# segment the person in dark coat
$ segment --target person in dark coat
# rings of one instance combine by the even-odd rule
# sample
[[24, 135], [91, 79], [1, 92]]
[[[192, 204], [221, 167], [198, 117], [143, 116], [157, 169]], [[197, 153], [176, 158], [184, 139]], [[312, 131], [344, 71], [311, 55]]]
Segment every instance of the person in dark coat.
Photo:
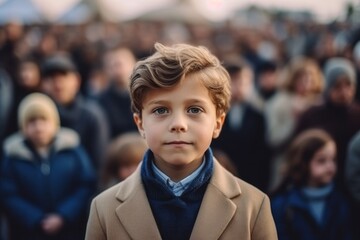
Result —
[[[8, 122], [10, 121], [9, 114], [11, 110], [13, 103], [13, 98], [14, 100], [12, 88], [13, 90], [13, 85], [9, 76], [4, 70], [0, 68], [0, 146], [2, 146], [2, 143], [5, 137], [6, 127]], [[2, 154], [2, 149], [0, 149], [0, 157]]]
[[23, 58], [19, 59], [16, 69], [17, 73], [16, 76], [13, 80], [12, 78], [13, 86], [11, 94], [13, 95], [12, 103], [9, 107], [8, 117], [8, 121], [5, 128], [4, 135], [6, 137], [18, 131], [18, 125], [16, 119], [18, 118], [17, 114], [17, 110], [19, 105], [23, 98], [32, 93], [41, 91], [40, 87], [41, 81], [39, 64], [33, 57], [28, 56]]
[[56, 53], [56, 54], [46, 59], [42, 65], [42, 79], [43, 91], [51, 97], [56, 103], [60, 116], [61, 126], [73, 129], [80, 135], [81, 142], [88, 154], [94, 167], [98, 170], [100, 167], [103, 156], [104, 150], [108, 142], [109, 135], [108, 128], [104, 113], [100, 106], [94, 101], [83, 98], [79, 92], [80, 86], [80, 78], [75, 65], [69, 56], [64, 53]]
[[300, 134], [291, 144], [286, 154], [286, 165], [282, 182], [277, 190], [271, 196], [271, 201], [272, 211], [278, 234], [279, 240], [349, 240], [353, 239], [353, 233], [351, 227], [351, 214], [349, 202], [334, 183], [334, 179], [337, 170], [336, 163], [336, 144], [329, 134], [322, 130], [318, 129], [310, 129]]
[[325, 88], [325, 101], [321, 105], [312, 107], [303, 113], [299, 120], [294, 136], [310, 128], [321, 128], [330, 134], [334, 139], [338, 149], [337, 153], [338, 167], [337, 182], [344, 191], [344, 164], [346, 157], [347, 146], [350, 140], [360, 128], [360, 105], [354, 101], [356, 85], [355, 71], [353, 65], [349, 60], [342, 58], [331, 58], [326, 64], [324, 70], [325, 79], [326, 83]]
[[226, 153], [236, 166], [238, 174], [238, 176], [262, 190], [266, 192], [268, 187], [269, 176], [270, 152], [265, 139], [266, 130], [265, 121], [263, 115], [246, 102], [252, 88], [253, 80], [253, 74], [251, 68], [243, 62], [231, 62], [225, 65], [230, 75], [231, 79], [232, 101], [231, 106], [219, 137], [213, 141], [212, 146], [215, 149], [219, 149]]
[[352, 203], [354, 215], [354, 219], [353, 224], [356, 237], [355, 239], [360, 239], [360, 230], [358, 226], [358, 222], [360, 221], [360, 129], [350, 141], [348, 147], [347, 158], [345, 164], [345, 179], [346, 187], [349, 193]]
[[91, 198], [95, 192], [95, 175], [88, 156], [80, 144], [78, 134], [73, 130], [59, 127], [59, 116], [55, 105], [51, 99], [44, 94], [34, 93], [25, 98], [19, 105], [19, 124], [21, 131], [7, 138], [4, 147], [4, 158], [1, 173], [0, 185], [1, 201], [4, 207], [9, 228], [9, 240], [80, 240], [84, 238], [84, 230], [87, 217], [87, 212]]
[[133, 119], [133, 114], [130, 107], [130, 97], [128, 88], [130, 75], [134, 67], [136, 60], [134, 55], [131, 50], [125, 47], [120, 47], [107, 51], [104, 58], [104, 66], [106, 75], [109, 80], [109, 86], [102, 92], [98, 98], [100, 104], [104, 110], [110, 130], [110, 137], [113, 139], [124, 133], [138, 130], [137, 129]]

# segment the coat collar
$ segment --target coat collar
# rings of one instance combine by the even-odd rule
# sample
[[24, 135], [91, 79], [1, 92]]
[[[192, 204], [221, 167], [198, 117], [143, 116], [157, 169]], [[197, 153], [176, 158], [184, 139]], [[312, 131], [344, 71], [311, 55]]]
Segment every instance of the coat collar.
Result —
[[190, 239], [218, 239], [225, 229], [235, 214], [237, 207], [233, 202], [232, 199], [240, 195], [241, 191], [240, 187], [233, 176], [228, 172], [214, 159], [214, 172], [206, 191], [191, 235]]
[[115, 197], [122, 203], [116, 208], [116, 213], [120, 221], [124, 227], [131, 237], [131, 239], [155, 239], [161, 239], [160, 233], [157, 227], [156, 222], [153, 216], [152, 211], [150, 206], [145, 192], [144, 187], [141, 181], [141, 165], [140, 163], [135, 172], [122, 183]]
[[[7, 156], [15, 157], [19, 157], [23, 160], [33, 161], [34, 160], [32, 151], [28, 147], [25, 142], [25, 137], [22, 132], [17, 132], [7, 138], [4, 144], [4, 151]], [[54, 137], [54, 140], [50, 147], [52, 148], [54, 152], [58, 152], [67, 149], [74, 148], [79, 146], [80, 140], [78, 134], [73, 130], [65, 127], [61, 127]]]
[[[190, 239], [218, 239], [235, 214], [237, 206], [232, 201], [233, 198], [241, 194], [241, 189], [233, 176], [229, 173], [214, 159], [214, 172], [206, 191]], [[116, 197], [121, 203], [116, 209], [116, 213], [121, 223], [129, 234], [132, 239], [161, 239], [161, 237], [151, 210], [141, 179], [141, 166], [138, 166], [137, 170], [127, 179], [120, 185]]]

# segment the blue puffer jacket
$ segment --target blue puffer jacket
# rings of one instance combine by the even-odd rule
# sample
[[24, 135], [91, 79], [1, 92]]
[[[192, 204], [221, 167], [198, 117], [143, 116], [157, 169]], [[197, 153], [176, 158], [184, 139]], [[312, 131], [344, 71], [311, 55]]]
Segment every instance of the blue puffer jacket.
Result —
[[[85, 152], [79, 144], [79, 137], [75, 132], [69, 129], [61, 128], [54, 140], [48, 158], [46, 159], [41, 158], [33, 149], [29, 143], [21, 134], [17, 134], [9, 138], [4, 146], [5, 152], [1, 171], [0, 188], [2, 198], [1, 200], [5, 210], [9, 223], [11, 239], [83, 239], [82, 233], [85, 228], [86, 214], [90, 200], [94, 193], [95, 185], [95, 174], [89, 159]], [[61, 215], [65, 221], [65, 225], [62, 231], [58, 234], [50, 238], [44, 235], [40, 228], [40, 224], [43, 218], [50, 213], [55, 213]]]
[[310, 207], [300, 189], [293, 189], [289, 191], [275, 196], [271, 198], [271, 203], [272, 211], [278, 234], [279, 240], [348, 240], [352, 239], [351, 224], [351, 217], [348, 203], [341, 193], [334, 188], [327, 198], [324, 209], [324, 220], [323, 224], [319, 224], [315, 219], [311, 212]]

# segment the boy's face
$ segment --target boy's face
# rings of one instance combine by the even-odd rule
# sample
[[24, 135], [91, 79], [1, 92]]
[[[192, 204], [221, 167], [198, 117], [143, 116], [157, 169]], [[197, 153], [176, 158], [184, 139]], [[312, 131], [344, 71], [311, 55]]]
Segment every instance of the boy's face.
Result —
[[52, 97], [55, 101], [61, 105], [67, 105], [73, 102], [77, 94], [80, 87], [80, 81], [79, 77], [76, 73], [70, 72], [66, 72], [64, 73], [57, 73], [51, 76], [46, 77], [46, 78], [43, 82], [43, 87], [45, 92]]
[[309, 167], [310, 176], [309, 177], [309, 185], [313, 187], [317, 187], [325, 185], [330, 183], [333, 179], [336, 173], [336, 164], [335, 160], [336, 152], [336, 147], [334, 142], [330, 142], [316, 152], [310, 162]]
[[27, 122], [24, 129], [24, 133], [26, 137], [30, 140], [35, 147], [44, 147], [49, 145], [55, 135], [57, 130], [57, 126], [56, 125], [53, 121], [46, 117], [42, 116], [38, 116], [31, 119]]
[[208, 90], [198, 78], [193, 74], [185, 78], [177, 85], [170, 89], [157, 89], [149, 91], [146, 95], [143, 102], [142, 117], [134, 113], [134, 119], [140, 132], [146, 139], [148, 145], [154, 154], [155, 158], [155, 164], [170, 177], [178, 175], [179, 178], [187, 176], [201, 164], [204, 153], [209, 147], [212, 139], [218, 137], [225, 117], [225, 113], [219, 116], [216, 115], [216, 108], [210, 97]]

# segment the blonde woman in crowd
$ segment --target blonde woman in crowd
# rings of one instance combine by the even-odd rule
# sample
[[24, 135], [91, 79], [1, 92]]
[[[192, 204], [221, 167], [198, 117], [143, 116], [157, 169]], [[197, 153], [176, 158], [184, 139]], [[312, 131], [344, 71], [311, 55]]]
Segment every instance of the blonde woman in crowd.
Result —
[[276, 183], [278, 162], [281, 162], [281, 156], [286, 146], [286, 144], [291, 137], [297, 124], [297, 122], [302, 113], [311, 106], [318, 104], [321, 100], [321, 94], [323, 90], [324, 80], [320, 69], [318, 65], [314, 60], [306, 58], [301, 58], [293, 61], [288, 68], [283, 81], [278, 92], [269, 102], [265, 110], [265, 116], [268, 126], [268, 133], [267, 135], [269, 144], [273, 151], [274, 161], [272, 168], [272, 185]]

